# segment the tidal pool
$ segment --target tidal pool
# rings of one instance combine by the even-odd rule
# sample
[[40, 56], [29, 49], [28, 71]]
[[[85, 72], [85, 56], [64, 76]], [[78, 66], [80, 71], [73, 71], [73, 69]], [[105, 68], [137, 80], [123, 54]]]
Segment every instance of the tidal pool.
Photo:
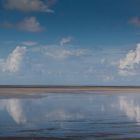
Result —
[[87, 94], [55, 93], [48, 93], [44, 94], [37, 94], [14, 96], [9, 97], [0, 96], [0, 138], [9, 137], [39, 138], [40, 137], [50, 139], [59, 139], [82, 140], [113, 140], [132, 139], [136, 139], [140, 138], [140, 94], [136, 93], [132, 93], [126, 94], [127, 93], [111, 94]]

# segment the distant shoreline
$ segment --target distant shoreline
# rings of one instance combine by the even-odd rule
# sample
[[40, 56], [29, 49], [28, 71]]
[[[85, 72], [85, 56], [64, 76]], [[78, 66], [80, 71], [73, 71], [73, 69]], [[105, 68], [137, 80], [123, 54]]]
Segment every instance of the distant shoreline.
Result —
[[84, 85], [0, 85], [0, 88], [140, 88], [140, 86], [134, 86], [130, 85], [126, 86], [100, 86], [96, 85], [98, 86]]
[[124, 86], [15, 86], [11, 85], [13, 86], [0, 86], [0, 95], [11, 95], [28, 94], [33, 94], [48, 93], [74, 93], [97, 94], [103, 93], [106, 94], [123, 93], [140, 93], [140, 87]]

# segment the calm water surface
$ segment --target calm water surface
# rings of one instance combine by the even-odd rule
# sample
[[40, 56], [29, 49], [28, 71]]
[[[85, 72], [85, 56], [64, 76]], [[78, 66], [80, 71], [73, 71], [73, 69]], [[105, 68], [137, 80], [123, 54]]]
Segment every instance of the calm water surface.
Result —
[[136, 93], [128, 94], [124, 93], [116, 94], [72, 94], [68, 93], [64, 94], [52, 94], [47, 94], [22, 96], [6, 97], [0, 96], [0, 137], [14, 136], [35, 137], [43, 137], [64, 139], [87, 140], [100, 140], [121, 139], [136, 138], [140, 138], [140, 94], [134, 94]]

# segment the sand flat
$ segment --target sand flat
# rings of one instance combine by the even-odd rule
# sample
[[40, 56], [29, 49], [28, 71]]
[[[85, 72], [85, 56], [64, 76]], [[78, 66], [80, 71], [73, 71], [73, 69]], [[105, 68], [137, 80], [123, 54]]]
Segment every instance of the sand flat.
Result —
[[140, 93], [140, 87], [135, 87], [137, 88], [133, 87], [86, 87], [82, 86], [84, 87], [0, 87], [0, 95], [5, 95], [22, 94], [28, 94], [32, 93], [36, 94], [43, 93], [93, 93], [91, 94], [100, 93], [123, 93], [121, 92], [126, 93]]

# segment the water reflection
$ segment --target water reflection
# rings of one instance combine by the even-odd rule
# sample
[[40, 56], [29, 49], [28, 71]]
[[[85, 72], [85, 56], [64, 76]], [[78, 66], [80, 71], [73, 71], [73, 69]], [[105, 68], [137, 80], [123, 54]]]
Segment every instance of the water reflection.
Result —
[[72, 137], [78, 137], [79, 139], [86, 138], [90, 139], [96, 138], [109, 139], [122, 138], [131, 136], [136, 137], [140, 137], [138, 132], [139, 128], [140, 114], [140, 101], [139, 103], [140, 95], [138, 94], [112, 94], [114, 95], [106, 94], [99, 95], [97, 94], [55, 94], [47, 94], [39, 96], [40, 97], [36, 98], [36, 94], [29, 98], [20, 97], [20, 98], [0, 98], [0, 136], [41, 136], [61, 138]]
[[121, 96], [119, 99], [120, 105], [120, 109], [125, 112], [125, 113], [130, 120], [135, 120], [138, 124], [140, 121], [140, 101], [139, 103], [140, 97], [137, 95], [133, 96]]
[[26, 117], [25, 117], [23, 108], [21, 103], [20, 100], [16, 99], [9, 99], [9, 101], [7, 101], [6, 105], [6, 109], [9, 114], [17, 124], [26, 123]]

